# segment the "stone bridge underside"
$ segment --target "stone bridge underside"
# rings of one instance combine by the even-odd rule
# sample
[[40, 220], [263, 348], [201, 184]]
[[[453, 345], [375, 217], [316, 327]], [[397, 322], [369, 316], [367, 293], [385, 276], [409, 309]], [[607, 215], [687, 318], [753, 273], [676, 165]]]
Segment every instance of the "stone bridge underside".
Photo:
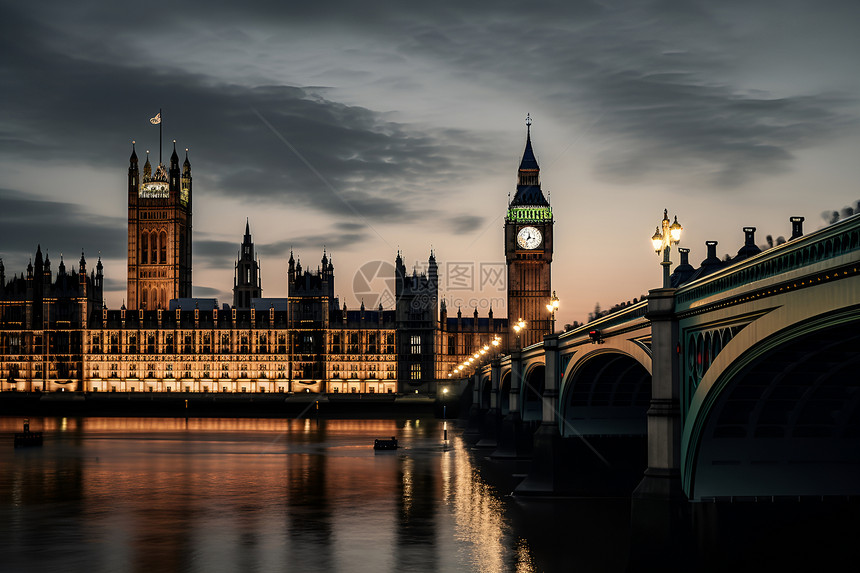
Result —
[[561, 432], [563, 436], [646, 435], [646, 415], [650, 399], [651, 376], [644, 366], [627, 354], [612, 352], [603, 352], [589, 359], [573, 372], [562, 390], [561, 411]]
[[688, 490], [692, 499], [733, 496], [780, 495], [860, 495], [860, 411], [860, 320], [855, 320], [805, 334], [766, 352], [746, 365], [726, 383], [704, 419], [692, 468]]

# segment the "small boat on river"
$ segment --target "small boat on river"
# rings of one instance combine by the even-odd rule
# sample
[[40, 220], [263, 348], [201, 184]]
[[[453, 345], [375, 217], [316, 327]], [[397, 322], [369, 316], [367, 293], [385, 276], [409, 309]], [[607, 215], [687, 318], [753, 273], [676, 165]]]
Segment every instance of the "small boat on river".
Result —
[[374, 439], [374, 450], [395, 450], [399, 448], [398, 443], [396, 437], [393, 436], [389, 439]]
[[42, 432], [31, 432], [29, 428], [29, 419], [25, 419], [22, 433], [14, 433], [14, 448], [25, 447], [37, 447], [43, 445], [43, 437]]

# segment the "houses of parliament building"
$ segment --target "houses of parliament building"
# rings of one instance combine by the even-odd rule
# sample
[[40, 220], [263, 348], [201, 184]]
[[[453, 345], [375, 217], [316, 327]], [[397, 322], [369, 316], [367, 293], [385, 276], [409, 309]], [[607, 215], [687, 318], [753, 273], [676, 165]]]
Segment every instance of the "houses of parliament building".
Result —
[[[167, 167], [161, 163], [153, 170], [148, 154], [141, 173], [134, 144], [128, 166], [128, 249], [127, 306], [109, 310], [103, 303], [104, 276], [100, 257], [92, 270], [82, 252], [77, 268], [67, 269], [62, 257], [55, 273], [40, 246], [25, 272], [8, 279], [0, 259], [0, 391], [170, 392], [229, 393], [291, 392], [350, 393], [434, 393], [438, 381], [448, 380], [457, 365], [486, 348], [508, 350], [515, 337], [506, 318], [489, 315], [449, 316], [446, 306], [438, 297], [439, 269], [432, 250], [424, 273], [408, 272], [399, 251], [395, 257], [394, 308], [349, 308], [335, 296], [335, 266], [324, 250], [316, 269], [302, 267], [290, 252], [287, 267], [287, 298], [262, 298], [260, 269], [248, 222], [236, 262], [232, 304], [219, 307], [213, 299], [191, 299], [193, 178], [187, 152], [182, 166], [175, 145]], [[514, 197], [508, 204], [504, 240], [507, 268], [507, 297], [509, 316], [526, 320], [527, 326], [518, 336], [522, 347], [540, 341], [552, 328], [545, 306], [551, 295], [552, 211], [540, 187], [539, 169], [532, 147], [529, 128]]]

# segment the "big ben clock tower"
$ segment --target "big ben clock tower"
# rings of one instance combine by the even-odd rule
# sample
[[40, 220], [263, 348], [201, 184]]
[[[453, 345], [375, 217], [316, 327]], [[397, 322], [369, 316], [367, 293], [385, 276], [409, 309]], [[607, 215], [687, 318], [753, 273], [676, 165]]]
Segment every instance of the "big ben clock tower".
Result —
[[[518, 335], [521, 348], [542, 341], [544, 335], [551, 332], [551, 318], [545, 307], [551, 297], [551, 267], [553, 248], [553, 218], [551, 208], [540, 187], [539, 167], [533, 151], [530, 136], [531, 117], [526, 118], [527, 132], [527, 141], [518, 173], [518, 181], [516, 193], [509, 205], [505, 221], [505, 251], [507, 267], [507, 304], [511, 346], [516, 347]], [[526, 327], [517, 334], [513, 330], [513, 326], [521, 317], [526, 323]]]

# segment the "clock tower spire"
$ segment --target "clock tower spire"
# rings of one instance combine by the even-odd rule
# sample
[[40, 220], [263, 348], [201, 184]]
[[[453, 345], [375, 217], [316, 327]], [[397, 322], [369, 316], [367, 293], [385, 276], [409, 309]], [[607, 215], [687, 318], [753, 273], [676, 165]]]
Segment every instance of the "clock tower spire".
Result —
[[551, 297], [551, 267], [553, 248], [553, 217], [550, 205], [540, 188], [540, 169], [533, 150], [530, 135], [532, 120], [529, 114], [526, 119], [527, 131], [526, 145], [518, 171], [518, 178], [515, 195], [509, 203], [505, 223], [505, 251], [507, 267], [507, 300], [509, 328], [513, 329], [513, 325], [521, 318], [526, 322], [526, 327], [517, 334], [512, 331], [509, 335], [512, 347], [516, 347], [518, 335], [522, 348], [540, 341], [552, 331], [551, 318], [546, 311], [546, 305]]

